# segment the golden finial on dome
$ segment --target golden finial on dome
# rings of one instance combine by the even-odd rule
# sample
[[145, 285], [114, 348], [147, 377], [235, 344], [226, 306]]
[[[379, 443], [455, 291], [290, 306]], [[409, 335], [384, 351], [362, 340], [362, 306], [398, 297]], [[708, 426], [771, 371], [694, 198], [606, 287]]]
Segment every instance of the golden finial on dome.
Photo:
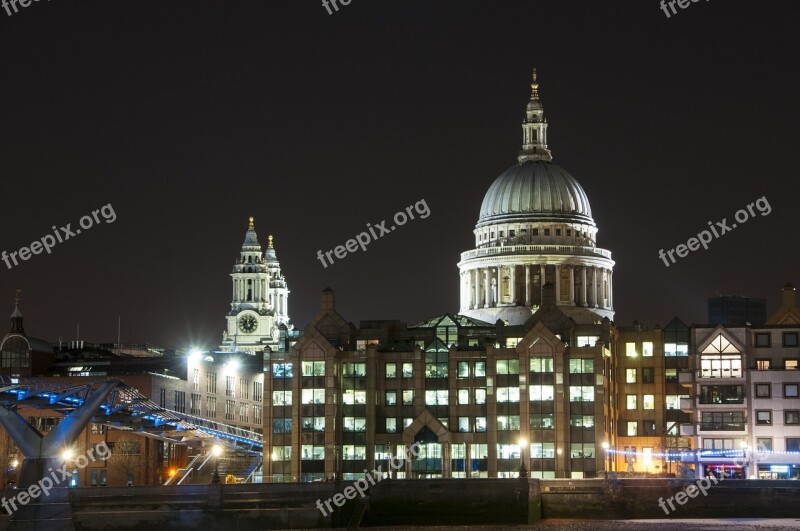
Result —
[[536, 99], [539, 97], [538, 92], [538, 88], [539, 86], [537, 80], [537, 70], [538, 69], [534, 68], [532, 74], [531, 93], [531, 97], [532, 99]]
[[255, 217], [251, 216], [249, 218], [249, 229], [252, 230], [254, 229], [254, 218]]
[[273, 237], [274, 236], [270, 235], [268, 237], [268, 248], [273, 248]]

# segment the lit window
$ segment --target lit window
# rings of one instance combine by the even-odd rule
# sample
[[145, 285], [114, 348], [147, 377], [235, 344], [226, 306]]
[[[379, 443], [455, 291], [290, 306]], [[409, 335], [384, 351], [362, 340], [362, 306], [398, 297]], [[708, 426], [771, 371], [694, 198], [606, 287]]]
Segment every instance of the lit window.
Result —
[[385, 372], [385, 377], [388, 378], [396, 378], [397, 374], [397, 364], [395, 363], [386, 363]]
[[397, 431], [397, 419], [395, 418], [386, 418], [386, 433], [396, 433]]
[[772, 425], [772, 411], [756, 411], [756, 424], [761, 425]]
[[396, 391], [386, 391], [385, 394], [385, 405], [388, 406], [392, 406], [396, 405], [397, 395]]
[[475, 362], [475, 373], [474, 375], [476, 378], [481, 377], [485, 377], [486, 374], [485, 369], [485, 361], [479, 361]]
[[554, 398], [554, 387], [551, 385], [530, 385], [529, 388], [530, 401], [552, 401]]
[[595, 346], [596, 342], [600, 339], [599, 336], [577, 336], [577, 347], [591, 347]]
[[651, 342], [643, 342], [642, 345], [642, 353], [643, 357], [652, 357], [653, 355], [653, 343]]
[[414, 395], [414, 390], [403, 390], [402, 393], [402, 405], [406, 406], [407, 405], [413, 405]]
[[631, 421], [627, 422], [627, 430], [626, 435], [629, 436], [636, 436], [637, 434], [637, 429], [638, 423], [635, 421]]
[[501, 388], [497, 388], [497, 402], [510, 402], [514, 403], [519, 402], [519, 387], [503, 387]]
[[301, 445], [302, 459], [304, 460], [324, 460], [325, 451], [324, 446]]
[[475, 397], [475, 404], [480, 405], [486, 404], [486, 389], [484, 388], [476, 388], [474, 393]]
[[644, 395], [643, 396], [643, 409], [646, 410], [651, 410], [655, 409], [655, 400], [654, 395], [650, 394], [646, 394]]
[[467, 389], [459, 389], [458, 392], [458, 404], [461, 405], [468, 405], [469, 403], [469, 390]]
[[497, 360], [496, 369], [497, 367], [497, 375], [512, 375], [519, 374], [519, 359], [509, 359], [507, 360]]
[[507, 416], [503, 415], [497, 415], [497, 431], [514, 431], [520, 429], [520, 417], [517, 415], [511, 415]]
[[627, 344], [626, 342], [626, 356], [629, 357], [637, 357], [638, 355], [635, 343], [628, 342]]
[[315, 361], [313, 362], [302, 362], [302, 376], [325, 376], [325, 361]]
[[447, 405], [448, 401], [449, 391], [447, 390], [425, 390], [425, 401], [426, 405]]
[[594, 371], [594, 359], [570, 359], [569, 364], [569, 373], [592, 374]]
[[469, 417], [459, 417], [458, 420], [458, 431], [461, 432], [469, 432], [470, 428]]
[[325, 389], [303, 389], [301, 392], [301, 400], [302, 404], [325, 404]]
[[469, 362], [458, 362], [457, 367], [457, 378], [469, 378]]
[[590, 402], [594, 401], [594, 386], [570, 386], [569, 390], [570, 396], [570, 402]]
[[637, 408], [637, 395], [634, 394], [630, 394], [626, 396], [626, 402], [628, 411], [629, 410], [636, 410]]
[[626, 370], [626, 383], [636, 383], [637, 381], [637, 369], [633, 368], [629, 368], [627, 369]]
[[530, 372], [539, 373], [552, 373], [554, 370], [554, 361], [552, 357], [535, 357], [530, 359]]
[[412, 378], [413, 376], [413, 363], [407, 362], [402, 364], [402, 377], [405, 378]]

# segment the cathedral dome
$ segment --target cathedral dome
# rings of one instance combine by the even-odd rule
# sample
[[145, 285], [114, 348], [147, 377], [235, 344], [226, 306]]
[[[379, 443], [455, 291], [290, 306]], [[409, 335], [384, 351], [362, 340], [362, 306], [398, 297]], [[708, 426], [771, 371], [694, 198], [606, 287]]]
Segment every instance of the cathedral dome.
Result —
[[551, 162], [542, 160], [524, 160], [502, 173], [489, 188], [482, 202], [478, 226], [507, 221], [516, 221], [563, 220], [594, 225], [590, 206], [587, 195], [576, 179], [560, 166]]

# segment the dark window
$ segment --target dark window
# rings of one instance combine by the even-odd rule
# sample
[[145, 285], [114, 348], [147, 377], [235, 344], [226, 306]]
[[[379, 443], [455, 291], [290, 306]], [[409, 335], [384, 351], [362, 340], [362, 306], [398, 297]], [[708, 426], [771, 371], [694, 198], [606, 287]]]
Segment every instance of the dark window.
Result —
[[800, 438], [792, 437], [787, 437], [785, 440], [786, 452], [800, 452]]
[[649, 384], [654, 383], [654, 368], [650, 368], [644, 367], [646, 368], [642, 368], [642, 383]]
[[549, 236], [550, 234], [550, 229], [544, 229], [544, 234], [545, 236]]
[[784, 410], [784, 424], [789, 425], [800, 425], [800, 411], [796, 410]]
[[644, 421], [643, 424], [643, 435], [648, 436], [652, 436], [656, 435], [655, 421]]
[[556, 236], [561, 236], [561, 230], [562, 229], [558, 228], [556, 230]]
[[534, 236], [538, 236], [539, 234], [539, 230], [538, 228], [534, 228], [533, 230], [532, 228], [532, 235]]
[[768, 333], [755, 333], [755, 347], [771, 347], [771, 335]]
[[767, 398], [771, 397], [771, 384], [767, 383], [763, 384], [755, 384], [755, 394], [757, 398]]
[[783, 335], [783, 347], [798, 347], [798, 332], [785, 332]]
[[783, 385], [784, 391], [783, 396], [787, 398], [798, 398], [798, 383], [788, 383]]

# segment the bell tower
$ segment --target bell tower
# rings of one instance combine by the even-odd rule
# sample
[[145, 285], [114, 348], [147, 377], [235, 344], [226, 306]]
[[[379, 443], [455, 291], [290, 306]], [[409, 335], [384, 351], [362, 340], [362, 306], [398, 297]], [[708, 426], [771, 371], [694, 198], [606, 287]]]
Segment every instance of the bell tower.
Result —
[[280, 336], [278, 325], [282, 324], [288, 327], [289, 318], [287, 313], [289, 292], [285, 279], [281, 274], [270, 236], [268, 250], [263, 254], [254, 225], [254, 218], [250, 217], [244, 241], [231, 273], [232, 287], [231, 309], [226, 317], [227, 324], [223, 337], [222, 352], [245, 352], [251, 354], [263, 351], [265, 347], [276, 348]]

